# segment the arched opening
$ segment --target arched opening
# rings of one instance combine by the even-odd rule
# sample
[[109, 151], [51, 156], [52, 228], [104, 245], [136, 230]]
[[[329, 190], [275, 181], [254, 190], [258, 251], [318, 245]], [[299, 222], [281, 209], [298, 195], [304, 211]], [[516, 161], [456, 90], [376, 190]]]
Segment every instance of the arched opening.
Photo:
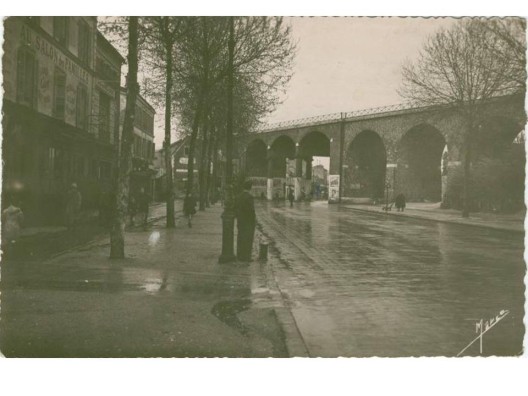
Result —
[[285, 135], [281, 135], [272, 142], [271, 149], [271, 160], [273, 161], [272, 168], [272, 177], [277, 178], [285, 178], [287, 174], [287, 159], [292, 160], [295, 156], [295, 144], [293, 140], [289, 137]]
[[309, 133], [303, 137], [300, 143], [300, 154], [304, 157], [312, 156], [326, 157], [330, 157], [330, 141], [328, 137], [324, 134], [320, 132], [315, 131]]
[[472, 142], [473, 152], [473, 160], [476, 161], [486, 158], [500, 158], [505, 156], [512, 147], [512, 143], [523, 138], [522, 126], [510, 119], [502, 117], [494, 117], [487, 119], [480, 123]]
[[248, 146], [246, 152], [246, 175], [249, 177], [266, 177], [267, 165], [267, 148], [264, 142], [260, 139], [256, 139], [251, 142]]
[[358, 134], [350, 144], [347, 151], [345, 173], [344, 195], [350, 197], [356, 197], [377, 199], [383, 197], [386, 167], [386, 151], [381, 137], [375, 132], [367, 130]]
[[395, 194], [403, 193], [408, 201], [427, 202], [438, 202], [442, 200], [442, 159], [446, 144], [444, 136], [435, 128], [427, 124], [424, 124], [411, 128], [402, 138], [398, 146], [399, 153], [396, 174], [396, 185], [394, 186]]
[[300, 159], [297, 163], [301, 165], [301, 170], [300, 175], [302, 175], [301, 198], [306, 197], [317, 200], [321, 199], [325, 200], [329, 198], [331, 193], [339, 195], [338, 190], [334, 187], [330, 192], [330, 187], [328, 184], [328, 180], [330, 157], [330, 140], [325, 134], [315, 131], [305, 135], [299, 144], [299, 153]]
[[487, 119], [480, 124], [472, 142], [473, 153], [471, 164], [471, 209], [478, 211], [507, 212], [512, 213], [524, 209], [525, 152], [523, 126], [509, 119], [500, 117]]

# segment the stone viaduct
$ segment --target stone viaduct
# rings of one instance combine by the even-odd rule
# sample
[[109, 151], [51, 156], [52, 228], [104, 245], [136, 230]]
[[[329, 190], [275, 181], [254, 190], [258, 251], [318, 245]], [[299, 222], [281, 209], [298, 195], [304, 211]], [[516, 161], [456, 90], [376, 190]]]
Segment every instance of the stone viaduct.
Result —
[[[328, 191], [328, 202], [338, 202], [345, 197], [360, 200], [392, 199], [395, 194], [403, 192], [409, 200], [439, 202], [444, 198], [444, 190], [452, 169], [461, 165], [463, 150], [464, 120], [453, 107], [441, 106], [429, 107], [391, 106], [346, 113], [339, 113], [276, 124], [257, 132], [238, 137], [237, 144], [241, 170], [254, 181], [254, 194], [269, 199], [286, 196], [289, 188], [294, 189], [296, 200], [311, 192], [312, 160], [314, 156], [329, 156]], [[472, 139], [473, 159], [482, 154], [492, 154], [511, 144], [524, 129], [526, 119], [523, 96], [509, 95], [493, 99], [482, 105], [484, 109], [477, 133]]]

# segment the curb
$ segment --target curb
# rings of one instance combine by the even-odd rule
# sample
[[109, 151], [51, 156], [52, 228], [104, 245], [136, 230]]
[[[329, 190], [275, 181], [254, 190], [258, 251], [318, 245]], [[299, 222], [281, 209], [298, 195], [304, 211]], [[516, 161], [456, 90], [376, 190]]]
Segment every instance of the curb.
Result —
[[[275, 307], [274, 309], [278, 322], [284, 333], [284, 342], [285, 342], [289, 357], [311, 357], [308, 349], [289, 306], [288, 300], [284, 295], [277, 282], [273, 268], [273, 263], [268, 259], [266, 273], [267, 283], [271, 293], [271, 298], [279, 303], [281, 307]], [[258, 227], [259, 232], [265, 235], [268, 240], [274, 243], [273, 239], [268, 236], [263, 230], [264, 230], [262, 223], [258, 222]], [[275, 260], [276, 258], [273, 253], [269, 251], [269, 257]]]
[[514, 233], [524, 234], [524, 229], [522, 230], [515, 229], [504, 227], [491, 225], [472, 223], [461, 222], [453, 220], [447, 219], [439, 219], [428, 217], [424, 217], [419, 215], [409, 214], [399, 214], [388, 212], [379, 212], [367, 209], [357, 208], [358, 207], [342, 206], [347, 209], [358, 211], [366, 213], [370, 213], [376, 215], [390, 215], [394, 217], [405, 217], [422, 220], [445, 223], [467, 226], [489, 229], [497, 231], [509, 232]]

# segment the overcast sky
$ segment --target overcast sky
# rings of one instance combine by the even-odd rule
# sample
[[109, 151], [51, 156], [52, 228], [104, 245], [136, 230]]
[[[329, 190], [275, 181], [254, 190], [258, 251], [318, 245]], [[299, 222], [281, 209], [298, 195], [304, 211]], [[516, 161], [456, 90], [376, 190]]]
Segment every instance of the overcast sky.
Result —
[[[291, 25], [294, 38], [297, 42], [297, 54], [292, 76], [282, 103], [269, 118], [269, 122], [276, 122], [337, 112], [348, 111], [399, 103], [402, 101], [397, 92], [401, 79], [401, 66], [405, 59], [416, 57], [425, 39], [441, 27], [450, 25], [456, 20], [448, 18], [369, 18], [321, 17], [305, 18], [295, 17], [286, 19]], [[163, 137], [163, 122], [157, 122], [156, 147], [161, 148]]]
[[441, 27], [453, 23], [454, 19], [396, 18], [301, 18], [287, 18], [292, 27], [292, 32], [298, 43], [298, 49], [293, 76], [289, 84], [284, 101], [270, 117], [270, 121], [274, 122], [325, 114], [395, 104], [402, 101], [396, 92], [401, 80], [401, 66], [406, 58], [415, 58], [425, 39]]

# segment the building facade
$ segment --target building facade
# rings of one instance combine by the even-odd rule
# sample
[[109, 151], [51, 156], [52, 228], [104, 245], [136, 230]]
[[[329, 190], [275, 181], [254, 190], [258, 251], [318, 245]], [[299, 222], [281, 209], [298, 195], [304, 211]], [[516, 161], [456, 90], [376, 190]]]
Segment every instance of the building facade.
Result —
[[96, 17], [12, 17], [5, 20], [3, 68], [4, 93], [3, 102], [3, 205], [7, 196], [17, 193], [29, 224], [39, 224], [62, 223], [66, 193], [71, 183], [76, 183], [83, 197], [82, 209], [97, 208], [101, 193], [112, 188], [116, 165], [118, 136], [119, 88], [123, 58], [98, 30]]
[[[188, 159], [190, 142], [190, 138], [187, 137], [172, 143], [170, 147], [172, 163], [173, 183], [175, 197], [181, 197], [185, 193], [188, 173]], [[165, 151], [163, 148], [155, 151], [155, 167], [157, 171], [155, 186], [155, 192], [156, 200], [160, 201], [164, 201], [167, 193], [167, 181], [166, 172]], [[194, 158], [194, 185], [197, 186], [198, 182], [199, 163], [199, 158]]]
[[[143, 188], [146, 193], [154, 198], [154, 179], [156, 174], [156, 170], [154, 166], [155, 153], [154, 138], [154, 123], [155, 109], [140, 95], [137, 96], [134, 123], [134, 134], [132, 144], [132, 170], [130, 178], [130, 194], [135, 195]], [[122, 131], [126, 101], [126, 88], [121, 88], [121, 101], [120, 130]]]
[[[190, 143], [190, 137], [186, 137], [171, 144], [171, 152], [174, 194], [175, 198], [180, 198], [184, 196], [187, 187]], [[165, 200], [167, 182], [165, 160], [165, 149], [160, 149], [155, 152], [154, 166], [156, 170], [154, 194], [155, 200], [160, 201]], [[209, 169], [210, 175], [210, 180], [213, 184], [209, 187], [213, 190], [220, 190], [223, 172], [222, 157], [220, 153], [217, 155], [216, 168], [212, 162]], [[196, 196], [199, 192], [199, 174], [201, 165], [200, 156], [200, 150], [196, 149], [194, 160], [194, 166], [193, 171], [194, 175], [193, 184], [193, 191]], [[196, 147], [200, 147], [202, 141], [198, 138], [196, 142]], [[233, 169], [237, 174], [237, 165], [234, 160]]]
[[[189, 153], [190, 147], [190, 138], [187, 137], [176, 142], [175, 143], [172, 151], [173, 167], [172, 165], [174, 185], [176, 192], [182, 192], [186, 190], [186, 188], [188, 177]], [[197, 191], [199, 169], [200, 167], [199, 150], [196, 150], [194, 158], [194, 164], [193, 171], [194, 175], [193, 182], [195, 191]], [[198, 147], [201, 141], [197, 140], [197, 145]]]

